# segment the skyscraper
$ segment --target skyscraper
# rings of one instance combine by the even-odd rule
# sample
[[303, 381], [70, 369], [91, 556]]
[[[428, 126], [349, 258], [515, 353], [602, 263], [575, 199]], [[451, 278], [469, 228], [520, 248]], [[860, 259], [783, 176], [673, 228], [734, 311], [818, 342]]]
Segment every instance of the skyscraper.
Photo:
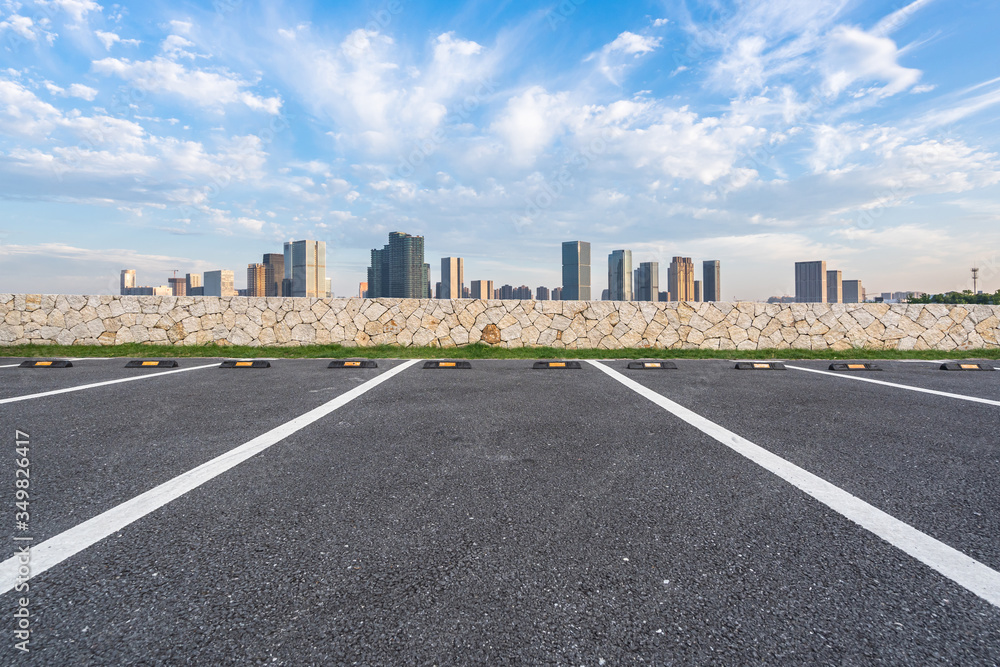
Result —
[[549, 300], [550, 296], [550, 292], [548, 288], [543, 286], [536, 287], [536, 300], [542, 301], [545, 300]]
[[127, 269], [121, 271], [120, 279], [121, 283], [120, 290], [121, 295], [126, 295], [130, 293], [126, 290], [129, 290], [137, 287], [136, 282], [136, 271]]
[[668, 290], [673, 301], [692, 301], [694, 297], [694, 267], [692, 258], [674, 256], [668, 270]]
[[184, 296], [187, 294], [186, 289], [186, 278], [172, 277], [167, 279], [171, 290], [171, 296]]
[[633, 277], [631, 250], [614, 250], [608, 257], [608, 283], [609, 299], [615, 301], [630, 301], [634, 300], [632, 281]]
[[248, 265], [247, 272], [247, 296], [254, 297], [258, 297], [267, 296], [267, 288], [266, 275], [267, 267], [263, 264], [256, 263]]
[[194, 274], [188, 273], [185, 277], [186, 287], [185, 291], [186, 295], [190, 296], [199, 294], [198, 290], [202, 290], [200, 292], [203, 296], [202, 276], [199, 274]]
[[703, 261], [702, 300], [708, 302], [721, 301], [721, 287], [720, 264], [719, 260]]
[[842, 282], [842, 289], [843, 303], [862, 303], [864, 300], [864, 291], [861, 280], [847, 280]]
[[561, 287], [557, 287], [552, 289], [551, 294], [551, 300], [556, 301], [562, 301], [562, 293], [563, 291]]
[[432, 298], [431, 288], [432, 289], [430, 264], [424, 263], [423, 268], [424, 266], [425, 282], [426, 288], [424, 296], [426, 298]]
[[282, 284], [285, 274], [285, 269], [284, 254], [278, 253], [267, 253], [263, 255], [263, 264], [265, 268], [265, 294], [262, 296], [283, 296]]
[[693, 301], [698, 302], [703, 301], [702, 282], [701, 280], [694, 280], [694, 296]]
[[380, 250], [374, 248], [371, 252], [371, 265], [368, 270], [369, 294], [371, 298], [385, 297], [404, 298], [428, 298], [428, 273], [429, 265], [424, 264], [424, 238], [399, 232], [391, 232], [389, 236], [389, 243]]
[[532, 292], [531, 288], [525, 285], [523, 285], [513, 290], [513, 299], [532, 300]]
[[499, 299], [507, 300], [514, 299], [514, 289], [512, 285], [506, 284], [499, 288]]
[[826, 274], [827, 278], [827, 303], [843, 303], [842, 272], [838, 270], [827, 270]]
[[827, 298], [827, 274], [825, 261], [814, 261], [810, 262], [795, 262], [795, 301], [799, 303], [825, 303]]
[[457, 257], [446, 257], [441, 259], [441, 281], [442, 291], [440, 299], [458, 299], [462, 298], [464, 282], [464, 262], [463, 258]]
[[471, 298], [476, 299], [488, 300], [493, 298], [494, 286], [494, 281], [478, 280], [471, 283]]
[[205, 280], [204, 291], [204, 296], [235, 296], [236, 292], [234, 288], [234, 272], [231, 270], [217, 270], [204, 273]]
[[325, 242], [309, 240], [301, 240], [284, 243], [284, 278], [291, 280], [289, 296], [298, 297], [325, 297], [327, 293], [326, 282], [326, 247]]
[[655, 302], [659, 301], [658, 262], [642, 262], [635, 271], [635, 299], [639, 301], [650, 301]]
[[591, 249], [589, 242], [576, 241], [562, 243], [562, 266], [563, 284], [562, 288], [563, 300], [591, 300], [591, 273], [590, 269]]
[[359, 295], [358, 293], [359, 298], [367, 298], [368, 292], [368, 282], [360, 282], [359, 285]]

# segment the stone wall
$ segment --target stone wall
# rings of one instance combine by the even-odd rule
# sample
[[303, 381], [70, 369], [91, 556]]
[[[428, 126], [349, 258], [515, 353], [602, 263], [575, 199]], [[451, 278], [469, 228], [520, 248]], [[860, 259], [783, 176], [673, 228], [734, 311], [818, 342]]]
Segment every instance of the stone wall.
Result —
[[504, 347], [547, 346], [570, 348], [692, 348], [725, 349], [795, 348], [844, 350], [853, 347], [944, 350], [998, 347], [1000, 306], [837, 304], [689, 303], [482, 300], [347, 299], [40, 295], [0, 294], [0, 345], [39, 343], [114, 345], [134, 342], [185, 345], [212, 343], [224, 345], [291, 345], [340, 343], [344, 345], [457, 346], [479, 341]]

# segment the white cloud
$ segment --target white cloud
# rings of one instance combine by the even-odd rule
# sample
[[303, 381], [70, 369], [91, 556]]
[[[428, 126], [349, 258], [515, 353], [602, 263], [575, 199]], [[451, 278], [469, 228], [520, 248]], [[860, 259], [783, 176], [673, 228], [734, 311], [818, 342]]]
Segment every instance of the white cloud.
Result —
[[886, 83], [883, 87], [871, 90], [876, 97], [888, 97], [908, 89], [918, 82], [922, 74], [920, 70], [902, 67], [898, 62], [900, 53], [895, 44], [891, 39], [870, 34], [856, 28], [840, 26], [833, 30], [823, 56], [821, 68], [825, 77], [824, 86], [825, 93], [832, 97], [838, 96], [855, 83], [877, 81]]
[[541, 151], [551, 144], [564, 129], [564, 125], [572, 112], [565, 93], [552, 95], [539, 86], [534, 86], [508, 101], [506, 108], [497, 121], [492, 125], [491, 130], [499, 135], [505, 140], [511, 161], [518, 166], [532, 166]]
[[935, 0], [914, 0], [914, 1], [888, 15], [881, 20], [874, 26], [870, 32], [874, 35], [881, 37], [887, 36], [904, 25], [922, 8]]
[[196, 45], [189, 40], [178, 35], [170, 35], [161, 43], [161, 51], [169, 58], [173, 60], [179, 57], [190, 58], [196, 58], [195, 54], [191, 53], [187, 49]]
[[53, 128], [62, 115], [60, 111], [53, 106], [40, 100], [36, 95], [19, 83], [0, 78], [0, 131], [13, 137], [26, 136], [44, 136]]
[[89, 12], [100, 12], [103, 8], [92, 0], [50, 0], [46, 2], [39, 0], [39, 4], [55, 6], [61, 9], [71, 16], [74, 23], [81, 24], [85, 22]]
[[108, 75], [114, 74], [146, 91], [174, 94], [207, 108], [218, 108], [229, 104], [242, 103], [252, 109], [278, 115], [282, 104], [281, 97], [264, 98], [244, 90], [250, 84], [226, 72], [219, 73], [195, 69], [187, 69], [181, 64], [159, 56], [149, 61], [131, 61], [127, 59], [107, 58], [93, 62], [93, 71]]
[[660, 47], [662, 39], [657, 37], [651, 37], [639, 35], [628, 31], [624, 31], [616, 39], [604, 47], [603, 52], [610, 53], [620, 52], [625, 54], [638, 56], [646, 53], [650, 53]]
[[10, 30], [15, 33], [26, 39], [34, 41], [36, 37], [33, 27], [33, 20], [27, 17], [13, 14], [0, 23], [0, 32]]

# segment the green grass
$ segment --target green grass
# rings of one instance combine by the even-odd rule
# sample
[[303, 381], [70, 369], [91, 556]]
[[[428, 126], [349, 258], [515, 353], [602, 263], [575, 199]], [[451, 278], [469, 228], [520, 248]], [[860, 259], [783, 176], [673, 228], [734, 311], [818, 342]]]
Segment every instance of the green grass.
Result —
[[263, 357], [274, 358], [395, 358], [400, 359], [423, 358], [492, 359], [690, 359], [886, 359], [1000, 359], [1000, 349], [981, 349], [961, 351], [908, 351], [856, 349], [841, 352], [801, 350], [722, 350], [642, 349], [604, 350], [585, 349], [569, 350], [546, 347], [524, 348], [501, 348], [478, 343], [456, 348], [383, 346], [371, 347], [346, 347], [338, 345], [316, 345], [296, 347], [205, 346], [181, 346], [130, 344], [115, 346], [89, 346], [27, 345], [0, 347], [0, 357], [210, 357], [243, 358]]

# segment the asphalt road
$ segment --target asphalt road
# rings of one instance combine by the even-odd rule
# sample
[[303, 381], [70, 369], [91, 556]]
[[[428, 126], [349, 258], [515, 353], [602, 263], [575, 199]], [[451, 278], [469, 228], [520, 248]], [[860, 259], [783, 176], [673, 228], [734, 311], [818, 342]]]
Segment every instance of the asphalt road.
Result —
[[[49, 665], [126, 664], [433, 665], [1000, 664], [1000, 597], [991, 574], [1000, 569], [1000, 373], [947, 373], [928, 363], [881, 362], [885, 372], [835, 376], [804, 371], [735, 371], [727, 361], [677, 361], [678, 370], [628, 371], [624, 360], [601, 364], [814, 475], [957, 551], [952, 559], [976, 558], [989, 580], [977, 594], [946, 566], [935, 569], [760, 465], [586, 361], [581, 370], [531, 370], [531, 361], [474, 361], [472, 370], [423, 370], [420, 364], [379, 359], [380, 368], [331, 370], [323, 360], [274, 360], [269, 370], [218, 370], [217, 360], [181, 359], [179, 371], [122, 369], [125, 360], [80, 360], [70, 369], [0, 368], [0, 412], [6, 432], [0, 466], [8, 557], [31, 536], [33, 566], [49, 567], [28, 580], [30, 593], [5, 592], [0, 663]], [[15, 527], [15, 428], [30, 434], [30, 529]], [[187, 490], [137, 510], [133, 498], [189, 478], [195, 468], [208, 471]], [[14, 648], [21, 596], [29, 597], [30, 653]], [[247, 443], [263, 449], [229, 468], [215, 468]], [[11, 401], [43, 392], [137, 377], [142, 379]], [[81, 525], [109, 526], [104, 537], [77, 538]], [[790, 367], [825, 369], [829, 362], [788, 362]], [[77, 541], [77, 552], [43, 551]]]

